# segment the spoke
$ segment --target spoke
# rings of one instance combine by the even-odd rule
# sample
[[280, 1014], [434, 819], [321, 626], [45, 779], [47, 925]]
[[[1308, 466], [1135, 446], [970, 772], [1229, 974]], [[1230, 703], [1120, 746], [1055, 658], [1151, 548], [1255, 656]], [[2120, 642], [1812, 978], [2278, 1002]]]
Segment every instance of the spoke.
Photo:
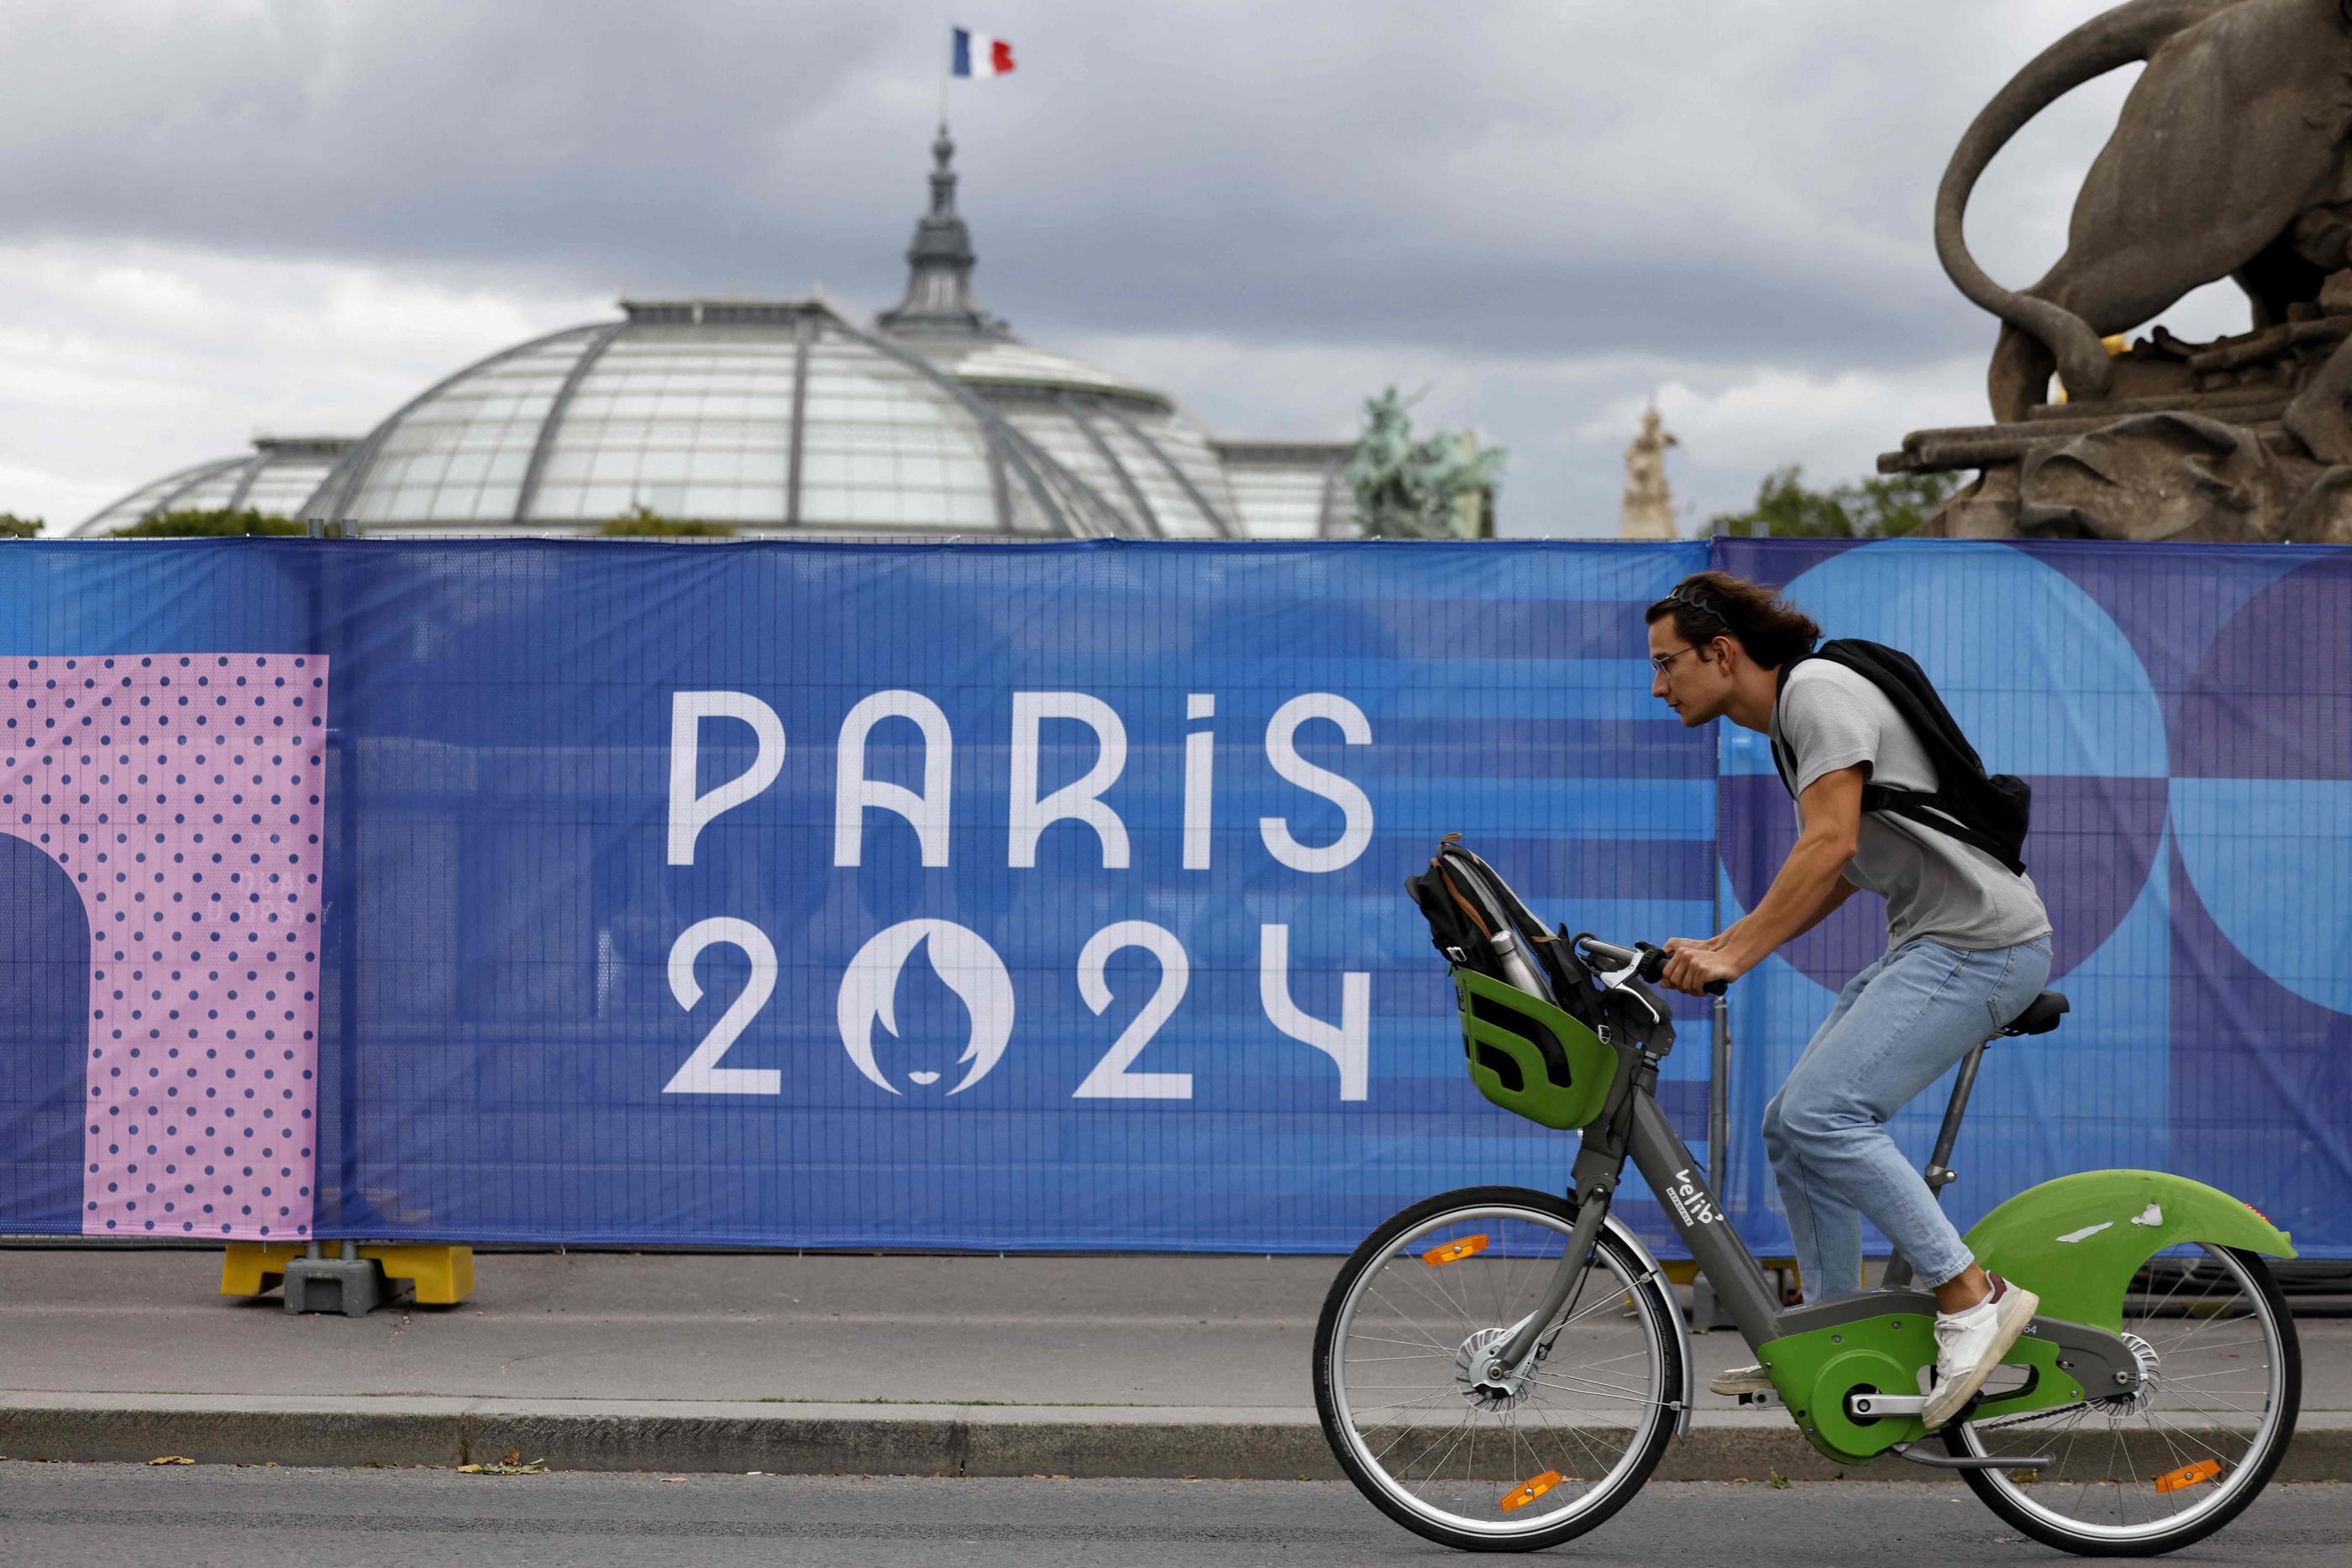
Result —
[[1539, 1279], [1549, 1277], [1554, 1265], [1549, 1250], [1552, 1238], [1559, 1236], [1564, 1256], [1566, 1237], [1547, 1228], [1543, 1231], [1544, 1240], [1532, 1257], [1518, 1260], [1511, 1280], [1510, 1301], [1529, 1300], [1527, 1289], [1527, 1276], [1531, 1263]]
[[1440, 1350], [1419, 1350], [1412, 1354], [1398, 1356], [1361, 1356], [1350, 1354], [1346, 1356], [1347, 1363], [1350, 1365], [1433, 1358], [1450, 1359], [1450, 1354]]
[[1420, 1354], [1451, 1357], [1454, 1352], [1440, 1344], [1428, 1341], [1403, 1340], [1366, 1333], [1350, 1333], [1350, 1339], [1367, 1343], [1414, 1347]]
[[1468, 1301], [1469, 1288], [1465, 1285], [1459, 1294], [1451, 1287], [1444, 1266], [1433, 1266], [1423, 1258], [1416, 1258], [1406, 1268], [1414, 1279], [1427, 1281], [1436, 1292], [1465, 1322], [1476, 1327], [1477, 1320], [1471, 1311]]
[[[2128, 1452], [2128, 1441], [2119, 1430], [2114, 1435], [2123, 1452], [2127, 1473], [2131, 1482], [2132, 1490], [2131, 1495], [2137, 1495], [2138, 1483], [2136, 1468]], [[2119, 1522], [2122, 1517], [2122, 1509], [2119, 1500], [2118, 1512]]]
[[2177, 1271], [2173, 1281], [2162, 1297], [2154, 1302], [2141, 1314], [2140, 1321], [2146, 1322], [2154, 1318], [2189, 1280], [2194, 1270], [2190, 1268], [2185, 1267]]
[[2195, 1444], [2228, 1465], [2235, 1466], [2238, 1461], [2203, 1439], [2195, 1433], [2167, 1420], [2152, 1408], [2144, 1413], [2158, 1426], [2175, 1433], [2186, 1441]]
[[1611, 1383], [1597, 1379], [1583, 1379], [1573, 1374], [1530, 1373], [1525, 1375], [1530, 1380], [1549, 1387], [1557, 1387], [1570, 1392], [1613, 1394], [1630, 1397], [1639, 1403], [1651, 1404], [1664, 1402], [1650, 1396], [1642, 1388]]
[[[2259, 1419], [2264, 1412], [2238, 1405], [2211, 1391], [2191, 1390], [2190, 1394], [2199, 1398], [2213, 1400], [2238, 1413]], [[2212, 1413], [2195, 1406], [2189, 1406], [2191, 1411], [2201, 1414]]]
[[1409, 1268], [1403, 1270], [1405, 1276], [1423, 1296], [1433, 1300], [1446, 1312], [1457, 1318], [1464, 1326], [1474, 1331], [1482, 1326], [1464, 1313], [1442, 1290], [1434, 1287], [1424, 1276], [1437, 1272], [1425, 1264], [1420, 1264], [1418, 1270]]
[[[1458, 1427], [1441, 1429], [1439, 1436], [1432, 1440], [1421, 1452], [1406, 1462], [1394, 1473], [1402, 1479], [1410, 1484], [1413, 1468], [1441, 1443], [1445, 1441], [1447, 1436], [1459, 1431]], [[1461, 1425], [1466, 1425], [1470, 1418], [1470, 1413], [1465, 1411]]]
[[[2200, 1352], [2208, 1354], [2226, 1349], [2263, 1343], [2265, 1337], [2258, 1334], [2243, 1339], [2211, 1343], [2200, 1347]], [[2186, 1336], [2181, 1340], [2170, 1342], [2163, 1345], [2151, 1345], [2160, 1359], [2165, 1355], [2176, 1354], [2186, 1341]]]
[[2086, 1406], [2067, 1427], [2067, 1437], [2064, 1449], [2061, 1456], [2057, 1470], [2060, 1475], [2064, 1472], [2074, 1447], [2080, 1435], [2081, 1427], [2089, 1412]]
[[[1377, 1283], [1367, 1282], [1367, 1292], [1388, 1311], [1404, 1332], [1418, 1335], [1426, 1333], [1417, 1322], [1409, 1317], [1384, 1294]], [[1384, 1342], [1389, 1343], [1416, 1343], [1425, 1347], [1450, 1355], [1454, 1352], [1433, 1336], [1412, 1342]]]
[[1376, 1460], [1382, 1459], [1391, 1449], [1409, 1433], [1422, 1428], [1407, 1424], [1406, 1412], [1412, 1411], [1413, 1406], [1427, 1403], [1426, 1399], [1403, 1402], [1384, 1408], [1399, 1412], [1393, 1418], [1358, 1427], [1359, 1436], [1368, 1448], [1373, 1437], [1391, 1427], [1396, 1427], [1396, 1434], [1373, 1455]]
[[[2236, 1326], [2247, 1326], [2252, 1319], [2251, 1308], [2236, 1312], [2219, 1311], [2197, 1322], [2185, 1333], [2158, 1349], [2159, 1354], [2180, 1349], [2214, 1323], [2225, 1322]], [[2231, 1343], [2257, 1343], [2262, 1336], [2258, 1334], [2250, 1341], [2224, 1342]], [[2203, 1348], [2209, 1350], [2221, 1348], [2220, 1344], [2210, 1344]]]
[[[2154, 1429], [2158, 1437], [2165, 1445], [2169, 1458], [2173, 1462], [2170, 1468], [2176, 1470], [2182, 1468], [2186, 1461], [2179, 1448], [2172, 1440], [2169, 1435], [2159, 1427]], [[2173, 1500], [2170, 1493], [2161, 1493], [2171, 1505], [2173, 1513], [2177, 1515], [2179, 1511], [2177, 1500]]]
[[[1433, 1483], [1454, 1450], [1461, 1446], [1465, 1438], [1474, 1428], [1472, 1423], [1472, 1413], [1465, 1411], [1463, 1422], [1454, 1431], [1453, 1440], [1432, 1466], [1426, 1482]], [[1406, 1479], [1410, 1479], [1410, 1466]]]
[[2176, 1374], [2159, 1371], [2157, 1380], [2160, 1387], [2180, 1383], [2193, 1382], [2225, 1376], [2240, 1376], [2253, 1373], [2263, 1373], [2265, 1387], [2268, 1382], [2269, 1363], [2263, 1362], [2250, 1367], [2244, 1366], [2227, 1368], [2202, 1374]]
[[1565, 1431], [1592, 1459], [1598, 1468], [1592, 1479], [1596, 1485], [1613, 1467], [1613, 1463], [1594, 1449], [1581, 1431], [1574, 1427], [1559, 1427], [1552, 1426], [1548, 1415], [1538, 1407], [1537, 1414], [1543, 1419], [1548, 1429], [1557, 1432]]
[[[1623, 1292], [1621, 1288], [1610, 1291], [1602, 1300], [1563, 1320], [1556, 1326], [1553, 1332], [1557, 1333], [1601, 1311], [1617, 1305]], [[1589, 1268], [1585, 1281], [1580, 1283], [1589, 1282], [1592, 1272], [1597, 1270]]]

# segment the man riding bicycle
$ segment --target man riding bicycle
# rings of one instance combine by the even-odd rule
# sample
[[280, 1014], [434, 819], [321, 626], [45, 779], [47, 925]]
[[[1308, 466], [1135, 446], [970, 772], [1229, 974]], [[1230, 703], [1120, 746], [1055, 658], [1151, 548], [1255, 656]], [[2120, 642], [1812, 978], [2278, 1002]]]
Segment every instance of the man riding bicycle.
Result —
[[[1861, 1287], [1861, 1220], [1866, 1216], [1911, 1264], [1937, 1302], [1937, 1381], [1923, 1418], [1932, 1431], [1972, 1398], [2036, 1312], [2039, 1297], [1980, 1269], [1927, 1184], [1885, 1131], [1886, 1120], [2034, 999], [2050, 976], [2052, 926], [2032, 883], [1986, 852], [1906, 815], [1861, 810], [1864, 783], [1932, 792], [1939, 782], [1927, 750], [1891, 700], [1864, 674], [1813, 653], [1819, 625], [1769, 588], [1717, 570], [1696, 573], [1645, 612], [1654, 693], [1691, 728], [1721, 717], [1770, 737], [1788, 761], [1801, 836], [1758, 907], [1713, 937], [1671, 939], [1664, 984], [1689, 994], [1739, 977], [1826, 918], [1859, 888], [1886, 899], [1888, 951], [1849, 981], [1764, 1113], [1763, 1130], [1808, 1300], [1840, 1296]], [[1748, 1366], [1713, 1380], [1717, 1393], [1766, 1392], [1773, 1385], [1761, 1366]]]

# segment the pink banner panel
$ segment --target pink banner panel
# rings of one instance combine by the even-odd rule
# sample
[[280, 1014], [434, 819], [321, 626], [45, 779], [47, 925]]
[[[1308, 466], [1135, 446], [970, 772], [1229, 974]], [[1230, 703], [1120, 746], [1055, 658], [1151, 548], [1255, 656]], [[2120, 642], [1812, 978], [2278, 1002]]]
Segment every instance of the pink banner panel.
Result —
[[0, 659], [6, 716], [0, 736], [0, 829], [38, 846], [73, 880], [89, 925], [83, 1227], [85, 1234], [192, 1234], [247, 1239], [308, 1237], [312, 1222], [327, 660], [312, 654], [158, 653], [136, 656]]

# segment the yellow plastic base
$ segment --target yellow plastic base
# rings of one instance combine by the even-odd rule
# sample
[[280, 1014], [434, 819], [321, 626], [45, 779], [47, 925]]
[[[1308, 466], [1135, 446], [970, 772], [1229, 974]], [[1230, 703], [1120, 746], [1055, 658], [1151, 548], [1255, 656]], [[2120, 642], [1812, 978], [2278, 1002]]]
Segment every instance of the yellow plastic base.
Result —
[[[362, 1245], [357, 1249], [361, 1258], [377, 1260], [387, 1278], [411, 1281], [418, 1304], [450, 1305], [472, 1296], [476, 1287], [472, 1249], [466, 1245]], [[230, 1242], [226, 1248], [221, 1289], [223, 1295], [247, 1297], [259, 1295], [281, 1284], [287, 1262], [305, 1256], [308, 1244]], [[325, 1241], [320, 1248], [330, 1256], [340, 1256], [341, 1243]]]

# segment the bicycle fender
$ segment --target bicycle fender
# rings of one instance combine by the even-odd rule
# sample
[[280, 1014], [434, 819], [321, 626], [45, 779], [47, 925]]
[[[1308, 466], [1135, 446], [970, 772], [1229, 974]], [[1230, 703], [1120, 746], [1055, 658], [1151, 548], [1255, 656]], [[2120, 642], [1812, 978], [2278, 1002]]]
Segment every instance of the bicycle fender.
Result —
[[1980, 1265], [2035, 1291], [2042, 1298], [2040, 1314], [2120, 1333], [2124, 1298], [2135, 1275], [2155, 1254], [2185, 1242], [2207, 1242], [2292, 1260], [2296, 1254], [2290, 1238], [2251, 1206], [2217, 1189], [2175, 1174], [2139, 1170], [2107, 1170], [2064, 1176], [2016, 1195], [1979, 1219], [1963, 1239]]
[[1675, 1427], [1675, 1441], [1687, 1439], [1695, 1410], [1694, 1361], [1689, 1333], [1675, 1289], [1666, 1276], [1664, 1267], [1638, 1236], [1612, 1213], [1604, 1218], [1603, 1227], [1627, 1247], [1640, 1262], [1645, 1274], [1652, 1275], [1667, 1308], [1670, 1336], [1677, 1353], [1680, 1370], [1681, 1406]]

